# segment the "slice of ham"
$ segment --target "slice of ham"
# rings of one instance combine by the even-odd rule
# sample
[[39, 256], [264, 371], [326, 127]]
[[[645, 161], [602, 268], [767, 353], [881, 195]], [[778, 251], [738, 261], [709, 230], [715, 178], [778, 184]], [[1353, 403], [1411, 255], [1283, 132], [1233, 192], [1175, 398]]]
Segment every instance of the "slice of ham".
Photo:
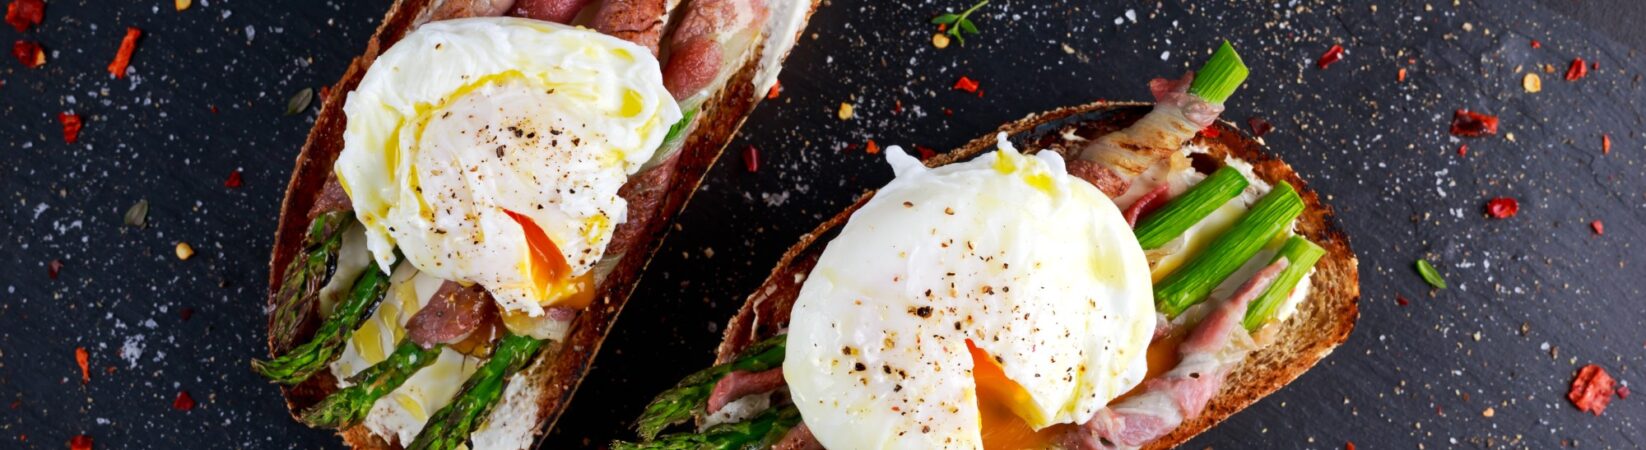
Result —
[[1125, 193], [1130, 188], [1130, 181], [1107, 167], [1095, 162], [1077, 158], [1066, 160], [1066, 169], [1069, 174], [1090, 183], [1112, 199]]
[[413, 316], [406, 325], [408, 339], [426, 349], [442, 344], [449, 344], [461, 341], [487, 321], [494, 312], [491, 298], [478, 283], [465, 288], [457, 282], [448, 281], [443, 283], [426, 305]]
[[1135, 228], [1139, 219], [1163, 205], [1168, 199], [1170, 184], [1161, 184], [1143, 196], [1139, 198], [1126, 208], [1124, 215], [1129, 225]]
[[326, 213], [340, 211], [352, 211], [352, 202], [336, 177], [336, 173], [332, 173], [328, 177], [314, 203], [307, 214], [310, 221], [315, 217]]
[[604, 0], [597, 8], [590, 27], [602, 33], [620, 38], [648, 48], [654, 56], [659, 55], [659, 46], [670, 6], [671, 0]]
[[727, 54], [728, 49], [735, 53], [742, 50], [726, 48], [728, 44], [740, 40], [733, 38], [738, 35], [758, 35], [769, 14], [765, 0], [691, 0], [675, 29], [669, 37], [669, 44], [672, 54], [663, 69], [665, 85], [677, 100], [691, 97], [709, 86], [719, 75], [727, 58], [736, 56]]
[[714, 385], [707, 402], [707, 413], [714, 414], [731, 402], [749, 395], [774, 391], [785, 384], [781, 367], [758, 372], [740, 371], [732, 372], [723, 377]]
[[1082, 426], [1072, 429], [1065, 439], [1066, 447], [1085, 450], [1137, 448], [1173, 430], [1186, 418], [1198, 416], [1221, 387], [1227, 374], [1250, 350], [1250, 345], [1243, 346], [1233, 340], [1245, 336], [1240, 324], [1249, 303], [1264, 291], [1290, 262], [1282, 257], [1258, 272], [1241, 286], [1229, 299], [1211, 311], [1189, 335], [1178, 349], [1182, 358], [1178, 366], [1160, 377], [1146, 381], [1142, 392], [1100, 410]]
[[803, 422], [795, 426], [785, 433], [784, 437], [771, 447], [774, 450], [824, 450], [824, 448], [816, 439], [809, 429]]
[[444, 0], [437, 5], [431, 16], [431, 20], [442, 20], [475, 17], [491, 17], [504, 15], [514, 4], [516, 0]]
[[1158, 162], [1181, 149], [1184, 143], [1195, 137], [1198, 132], [1211, 124], [1223, 110], [1223, 105], [1210, 103], [1187, 92], [1194, 78], [1192, 71], [1178, 79], [1156, 79], [1150, 82], [1150, 88], [1156, 100], [1153, 110], [1127, 128], [1104, 135], [1088, 143], [1077, 159], [1093, 161], [1112, 171], [1128, 184]]
[[515, 0], [513, 8], [509, 10], [509, 15], [565, 24], [569, 24], [591, 0]]

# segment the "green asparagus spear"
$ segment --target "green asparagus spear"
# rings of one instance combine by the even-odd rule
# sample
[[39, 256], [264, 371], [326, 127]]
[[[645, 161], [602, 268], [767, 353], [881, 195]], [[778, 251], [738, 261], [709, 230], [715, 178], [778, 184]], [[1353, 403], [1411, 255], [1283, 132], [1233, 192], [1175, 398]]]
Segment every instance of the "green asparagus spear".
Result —
[[1249, 181], [1236, 169], [1225, 165], [1176, 198], [1172, 199], [1158, 210], [1138, 221], [1134, 231], [1142, 248], [1149, 250], [1158, 248], [1170, 242], [1238, 195], [1249, 185]]
[[689, 450], [712, 449], [729, 450], [752, 449], [767, 449], [779, 442], [789, 430], [800, 423], [801, 419], [799, 412], [793, 405], [774, 407], [744, 422], [719, 424], [699, 433], [684, 433], [668, 435], [661, 438], [640, 443], [613, 442], [611, 446], [612, 450]]
[[338, 355], [344, 347], [348, 337], [374, 310], [386, 293], [389, 285], [389, 276], [372, 264], [354, 284], [349, 294], [322, 324], [311, 340], [272, 360], [252, 360], [253, 369], [265, 377], [277, 383], [290, 385], [300, 383], [322, 369]]
[[274, 349], [276, 353], [284, 353], [292, 348], [297, 330], [304, 320], [318, 306], [318, 295], [326, 280], [327, 273], [336, 261], [344, 230], [353, 222], [351, 213], [346, 211], [321, 214], [314, 218], [305, 237], [302, 252], [294, 256], [285, 269], [280, 287], [276, 294], [270, 329], [271, 334], [274, 338]]
[[1247, 309], [1243, 323], [1248, 332], [1254, 331], [1273, 318], [1280, 305], [1288, 298], [1295, 287], [1325, 253], [1324, 249], [1300, 236], [1293, 236], [1279, 249], [1270, 264], [1282, 257], [1287, 258], [1289, 264], [1250, 305]]
[[1224, 41], [1196, 75], [1188, 92], [1212, 103], [1223, 103], [1243, 82], [1249, 74], [1249, 70], [1228, 41]]
[[311, 426], [339, 428], [351, 426], [363, 420], [375, 402], [397, 388], [420, 369], [431, 364], [438, 358], [442, 346], [425, 349], [410, 340], [405, 340], [384, 360], [362, 371], [349, 379], [354, 385], [335, 392], [302, 414], [302, 421]]
[[435, 412], [411, 444], [407, 446], [407, 450], [450, 450], [458, 448], [467, 442], [472, 431], [477, 428], [486, 416], [501, 398], [507, 377], [525, 368], [543, 346], [543, 341], [529, 337], [509, 334], [498, 343], [491, 357], [469, 377], [451, 403]]
[[1260, 199], [1225, 233], [1214, 240], [1199, 254], [1155, 285], [1156, 310], [1174, 318], [1188, 308], [1203, 301], [1215, 287], [1234, 272], [1295, 219], [1304, 208], [1300, 198], [1292, 186], [1283, 181], [1276, 184], [1270, 192]]
[[636, 426], [643, 439], [650, 441], [665, 428], [689, 420], [695, 412], [703, 410], [706, 402], [716, 383], [727, 374], [736, 371], [764, 371], [781, 365], [784, 358], [786, 335], [779, 335], [752, 345], [729, 363], [714, 366], [689, 375], [674, 387], [659, 395], [647, 405], [642, 415], [637, 421]]

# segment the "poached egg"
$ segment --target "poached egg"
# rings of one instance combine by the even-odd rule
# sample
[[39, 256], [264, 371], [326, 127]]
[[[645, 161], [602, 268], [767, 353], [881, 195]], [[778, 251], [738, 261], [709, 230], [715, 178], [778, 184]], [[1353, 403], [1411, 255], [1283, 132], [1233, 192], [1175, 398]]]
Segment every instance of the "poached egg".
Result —
[[856, 212], [827, 247], [803, 284], [793, 308], [783, 372], [792, 397], [810, 430], [825, 447], [859, 449], [908, 448], [1021, 448], [1044, 446], [1034, 431], [1055, 425], [1082, 421], [1142, 380], [1147, 370], [1146, 353], [1156, 323], [1148, 262], [1121, 212], [1101, 191], [1066, 174], [1061, 157], [1052, 151], [1022, 156], [1002, 137], [1000, 150], [969, 161], [931, 169], [894, 147], [886, 153], [897, 177]]

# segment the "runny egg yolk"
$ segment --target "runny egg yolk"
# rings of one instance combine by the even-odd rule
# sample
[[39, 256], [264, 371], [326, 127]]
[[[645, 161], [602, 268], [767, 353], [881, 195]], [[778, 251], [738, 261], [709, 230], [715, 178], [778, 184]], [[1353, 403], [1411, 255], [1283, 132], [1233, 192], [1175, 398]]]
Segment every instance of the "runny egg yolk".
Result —
[[[582, 309], [592, 302], [594, 295], [592, 270], [576, 277], [571, 276], [571, 269], [558, 246], [537, 224], [527, 217], [505, 209], [506, 214], [523, 229], [529, 249], [529, 255], [524, 264], [529, 265], [521, 272], [530, 274], [532, 286], [545, 305], [550, 304], [573, 309]], [[505, 314], [504, 321], [529, 319], [525, 314], [509, 310]]]
[[1045, 448], [1051, 445], [1062, 426], [1049, 427], [1038, 432], [1029, 426], [1014, 410], [1019, 405], [1029, 405], [1032, 401], [1028, 393], [1017, 383], [1007, 377], [999, 365], [985, 352], [977, 347], [968, 338], [967, 346], [973, 360], [973, 375], [976, 388], [984, 449], [1014, 449]]

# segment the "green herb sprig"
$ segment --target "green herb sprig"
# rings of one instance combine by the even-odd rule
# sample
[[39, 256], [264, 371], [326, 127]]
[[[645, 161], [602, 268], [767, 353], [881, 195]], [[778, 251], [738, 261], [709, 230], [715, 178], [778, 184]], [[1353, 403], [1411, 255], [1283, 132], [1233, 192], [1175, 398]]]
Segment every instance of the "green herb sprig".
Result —
[[989, 3], [990, 0], [982, 0], [959, 14], [951, 13], [942, 14], [932, 19], [931, 23], [938, 25], [942, 25], [947, 27], [945, 33], [955, 38], [963, 45], [965, 44], [964, 35], [968, 33], [975, 35], [980, 33], [973, 22], [968, 17], [983, 6]]

